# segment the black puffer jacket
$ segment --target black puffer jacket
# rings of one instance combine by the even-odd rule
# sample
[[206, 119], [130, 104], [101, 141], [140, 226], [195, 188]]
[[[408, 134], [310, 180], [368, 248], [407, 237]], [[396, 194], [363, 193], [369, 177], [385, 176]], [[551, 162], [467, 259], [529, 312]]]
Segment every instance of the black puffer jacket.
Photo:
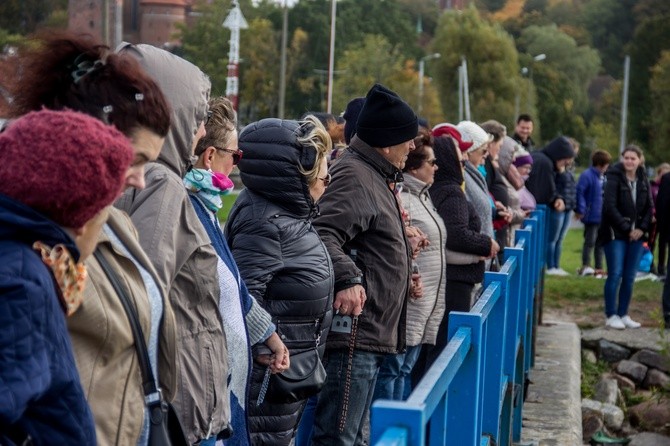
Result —
[[[306, 133], [306, 127], [301, 127], [294, 121], [265, 119], [246, 127], [239, 137], [239, 145], [245, 154], [239, 165], [242, 181], [247, 188], [241, 192], [229, 216], [225, 231], [226, 237], [242, 276], [249, 290], [273, 317], [278, 333], [292, 354], [310, 348], [318, 341], [323, 352], [332, 317], [333, 274], [330, 258], [310, 220], [316, 213], [316, 206], [309, 193], [308, 183], [299, 170], [299, 164], [307, 171], [314, 166], [316, 150], [303, 148], [296, 139]], [[266, 401], [260, 406], [255, 406], [266, 369], [254, 364], [247, 407], [252, 443], [256, 445], [276, 445], [289, 444], [300, 416], [304, 402], [288, 404], [273, 404]]]
[[[434, 151], [438, 169], [435, 174], [435, 180], [429, 191], [439, 215], [443, 218], [449, 235], [447, 239], [447, 248], [453, 251], [487, 257], [491, 250], [491, 238], [480, 233], [481, 222], [472, 204], [467, 201], [465, 194], [461, 187], [464, 180], [462, 170], [452, 140], [446, 137], [437, 137], [434, 143]], [[463, 265], [447, 264], [447, 281], [451, 280], [475, 284], [482, 281], [484, 277], [485, 263], [481, 261], [477, 263]]]
[[545, 204], [551, 206], [559, 198], [563, 198], [557, 190], [555, 179], [557, 161], [574, 157], [574, 151], [568, 139], [562, 136], [553, 140], [545, 147], [538, 151], [532, 152], [533, 166], [529, 177], [525, 184], [527, 189], [532, 193], [536, 200], [537, 204]]
[[605, 175], [605, 182], [603, 196], [602, 220], [598, 235], [598, 243], [602, 245], [614, 239], [629, 241], [630, 230], [639, 229], [644, 232], [643, 238], [647, 238], [651, 223], [652, 213], [651, 195], [649, 182], [642, 166], [638, 167], [636, 174], [636, 201], [633, 201], [632, 192], [627, 179], [623, 164], [619, 162], [610, 167]]

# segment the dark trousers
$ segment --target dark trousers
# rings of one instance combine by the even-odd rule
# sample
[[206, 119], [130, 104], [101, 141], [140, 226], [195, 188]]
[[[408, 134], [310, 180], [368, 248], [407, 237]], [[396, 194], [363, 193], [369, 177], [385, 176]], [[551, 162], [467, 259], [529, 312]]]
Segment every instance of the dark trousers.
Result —
[[445, 288], [445, 296], [446, 302], [445, 313], [439, 327], [436, 340], [436, 344], [429, 349], [426, 355], [426, 362], [424, 370], [427, 370], [437, 358], [448, 342], [448, 324], [449, 314], [451, 311], [468, 312], [471, 307], [471, 297], [475, 284], [448, 279]]
[[594, 252], [595, 269], [602, 269], [603, 251], [601, 246], [596, 244], [597, 237], [599, 226], [599, 224], [584, 224], [584, 242], [582, 252], [582, 266], [590, 266], [591, 252]]
[[665, 275], [667, 271], [666, 272], [667, 264], [668, 250], [670, 243], [670, 233], [664, 230], [659, 232], [657, 237], [658, 243], [658, 259], [657, 263], [658, 267], [658, 275]]
[[670, 284], [669, 286], [670, 281], [666, 278], [663, 289], [662, 298], [662, 307], [665, 325], [665, 329], [670, 329]]

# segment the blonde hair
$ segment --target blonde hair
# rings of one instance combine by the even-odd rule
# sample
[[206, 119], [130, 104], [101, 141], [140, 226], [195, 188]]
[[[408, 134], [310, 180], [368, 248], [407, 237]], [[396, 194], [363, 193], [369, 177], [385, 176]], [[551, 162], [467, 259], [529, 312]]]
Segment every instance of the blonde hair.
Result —
[[207, 121], [206, 127], [206, 134], [198, 143], [195, 151], [195, 155], [199, 156], [210, 146], [226, 149], [231, 141], [233, 133], [236, 128], [237, 117], [231, 101], [225, 97], [215, 97], [210, 100], [208, 105], [211, 115]]
[[329, 134], [319, 119], [312, 115], [308, 115], [299, 123], [304, 132], [303, 136], [299, 136], [297, 140], [303, 147], [315, 149], [316, 153], [315, 161], [312, 168], [307, 170], [301, 165], [298, 170], [307, 178], [308, 185], [312, 185], [317, 181], [322, 160], [326, 158], [332, 148], [332, 141]]

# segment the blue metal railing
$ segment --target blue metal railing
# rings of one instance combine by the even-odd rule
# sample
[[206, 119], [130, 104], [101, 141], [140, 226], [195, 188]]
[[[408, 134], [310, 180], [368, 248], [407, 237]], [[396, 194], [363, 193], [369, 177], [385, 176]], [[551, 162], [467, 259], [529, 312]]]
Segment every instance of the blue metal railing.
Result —
[[541, 291], [547, 229], [547, 210], [545, 206], [539, 206], [515, 233], [515, 245], [505, 249], [505, 261], [500, 272], [486, 272], [481, 296], [469, 312], [452, 312], [449, 316], [449, 342], [406, 401], [377, 400], [373, 405], [371, 412], [371, 441], [376, 446], [456, 445], [461, 446], [509, 445], [520, 440], [525, 381], [533, 364], [535, 311], [535, 300]]

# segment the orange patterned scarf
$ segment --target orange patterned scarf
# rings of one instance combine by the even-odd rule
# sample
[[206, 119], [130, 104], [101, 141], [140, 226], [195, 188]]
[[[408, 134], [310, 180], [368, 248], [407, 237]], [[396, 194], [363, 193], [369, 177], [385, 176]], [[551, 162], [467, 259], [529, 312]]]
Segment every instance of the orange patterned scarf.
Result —
[[52, 248], [37, 240], [33, 245], [33, 248], [40, 253], [43, 261], [51, 270], [60, 292], [58, 293], [67, 316], [71, 316], [79, 307], [83, 299], [83, 292], [87, 276], [86, 268], [84, 263], [76, 263], [68, 249], [64, 245], [60, 244], [56, 245]]

